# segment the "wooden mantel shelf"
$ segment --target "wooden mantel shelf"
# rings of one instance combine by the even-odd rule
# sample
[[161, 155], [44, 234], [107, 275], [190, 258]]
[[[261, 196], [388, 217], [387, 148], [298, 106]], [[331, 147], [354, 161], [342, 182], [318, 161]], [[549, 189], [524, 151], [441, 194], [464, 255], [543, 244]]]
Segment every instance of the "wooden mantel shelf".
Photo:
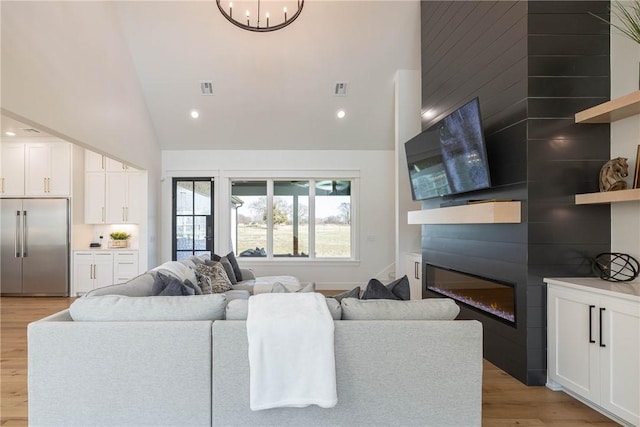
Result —
[[521, 203], [518, 201], [508, 201], [506, 202], [495, 202], [477, 203], [466, 205], [408, 212], [408, 224], [476, 224], [499, 223], [521, 223]]
[[577, 205], [586, 204], [602, 204], [624, 202], [640, 201], [640, 189], [626, 189], [628, 190], [623, 190], [604, 192], [581, 194], [577, 194], [575, 197], [575, 202]]
[[582, 111], [575, 114], [575, 123], [608, 123], [626, 118], [640, 113], [640, 90], [623, 96]]

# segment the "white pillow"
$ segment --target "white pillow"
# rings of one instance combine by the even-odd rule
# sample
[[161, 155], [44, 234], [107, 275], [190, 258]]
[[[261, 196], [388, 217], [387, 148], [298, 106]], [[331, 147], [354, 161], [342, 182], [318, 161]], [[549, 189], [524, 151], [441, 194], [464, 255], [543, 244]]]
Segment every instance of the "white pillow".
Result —
[[197, 280], [196, 276], [195, 271], [186, 265], [180, 262], [176, 261], [171, 261], [162, 264], [150, 271], [161, 272], [164, 274], [168, 274], [172, 276], [177, 278], [183, 282], [188, 279], [192, 284], [197, 285]]
[[185, 321], [208, 320], [220, 320], [224, 318], [226, 303], [226, 297], [222, 294], [206, 294], [208, 295], [131, 297], [119, 295], [109, 295], [77, 298], [70, 306], [70, 314], [74, 321]]

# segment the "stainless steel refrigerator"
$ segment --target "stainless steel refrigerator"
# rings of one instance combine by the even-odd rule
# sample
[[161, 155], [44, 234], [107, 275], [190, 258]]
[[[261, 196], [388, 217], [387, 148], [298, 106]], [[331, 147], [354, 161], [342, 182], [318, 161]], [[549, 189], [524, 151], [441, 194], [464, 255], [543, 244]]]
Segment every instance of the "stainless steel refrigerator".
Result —
[[0, 199], [0, 292], [5, 295], [69, 296], [69, 199], [53, 199]]

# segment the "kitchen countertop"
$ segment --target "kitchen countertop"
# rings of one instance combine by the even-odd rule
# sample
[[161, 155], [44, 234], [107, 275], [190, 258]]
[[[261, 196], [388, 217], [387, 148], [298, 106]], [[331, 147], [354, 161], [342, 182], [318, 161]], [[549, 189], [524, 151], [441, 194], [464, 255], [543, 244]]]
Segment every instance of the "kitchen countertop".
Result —
[[617, 297], [640, 302], [640, 277], [628, 282], [610, 282], [594, 277], [569, 278], [544, 278], [544, 281], [549, 284], [560, 285], [582, 290], [586, 287], [588, 290], [596, 293], [607, 294], [615, 293]]

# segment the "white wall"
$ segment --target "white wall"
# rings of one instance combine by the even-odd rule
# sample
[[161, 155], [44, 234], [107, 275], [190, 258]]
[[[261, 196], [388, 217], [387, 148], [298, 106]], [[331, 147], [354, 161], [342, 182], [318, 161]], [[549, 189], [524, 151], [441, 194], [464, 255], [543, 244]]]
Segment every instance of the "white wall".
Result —
[[[417, 70], [400, 70], [396, 73], [395, 86], [395, 167], [396, 193], [395, 197], [396, 209], [395, 227], [396, 239], [396, 277], [415, 273], [411, 271], [407, 271], [405, 258], [408, 253], [421, 253], [421, 225], [408, 225], [407, 216], [408, 211], [421, 209], [421, 203], [412, 200], [404, 143], [421, 132], [421, 72]], [[421, 290], [412, 289], [412, 295], [421, 295]]]
[[337, 176], [357, 176], [356, 188], [358, 203], [355, 207], [357, 219], [357, 259], [352, 261], [276, 260], [272, 261], [239, 259], [242, 268], [252, 268], [259, 275], [292, 274], [304, 282], [316, 282], [319, 289], [350, 289], [357, 284], [364, 286], [370, 278], [376, 277], [386, 283], [394, 273], [395, 247], [394, 220], [395, 170], [394, 151], [279, 151], [203, 150], [199, 151], [162, 151], [162, 238], [160, 262], [171, 259], [171, 215], [172, 177], [215, 176], [215, 200], [216, 212], [214, 245], [216, 253], [225, 254], [230, 250], [229, 225], [229, 176], [251, 175], [262, 178], [266, 174], [283, 178], [311, 177], [319, 173], [333, 173]]
[[[611, 95], [612, 99], [640, 89], [639, 84], [640, 45], [623, 36], [616, 30], [612, 28], [611, 43]], [[631, 202], [611, 204], [611, 251], [629, 254], [640, 261], [640, 202]], [[611, 158], [618, 157], [628, 157], [629, 169], [629, 175], [627, 179], [628, 188], [632, 188], [636, 162], [640, 161], [637, 157], [637, 150], [640, 143], [640, 114], [611, 124]]]
[[149, 216], [147, 241], [149, 259], [155, 260], [156, 212], [159, 190], [160, 152], [127, 45], [123, 38], [113, 4], [109, 2], [78, 2], [55, 1], [51, 2], [2, 2], [1, 29], [2, 46], [1, 81], [2, 90], [1, 99], [2, 113], [58, 137], [149, 171]]

